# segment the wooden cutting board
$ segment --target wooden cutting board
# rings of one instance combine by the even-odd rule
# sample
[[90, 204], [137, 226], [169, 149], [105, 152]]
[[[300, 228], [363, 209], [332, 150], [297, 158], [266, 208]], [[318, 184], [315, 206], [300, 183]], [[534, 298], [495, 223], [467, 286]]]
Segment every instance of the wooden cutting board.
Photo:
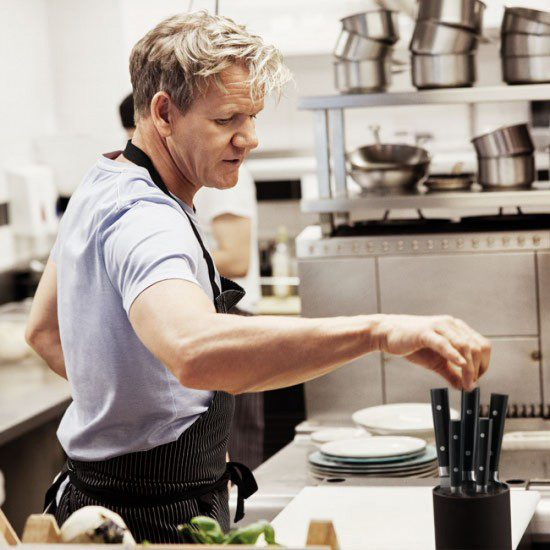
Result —
[[[340, 548], [348, 550], [430, 550], [435, 548], [433, 520], [432, 487], [305, 487], [273, 521], [277, 541], [283, 545], [294, 546], [304, 545], [307, 534], [307, 528], [311, 519], [329, 519], [333, 521]], [[540, 495], [537, 491], [511, 490], [512, 539], [513, 548], [517, 547], [535, 511]]]

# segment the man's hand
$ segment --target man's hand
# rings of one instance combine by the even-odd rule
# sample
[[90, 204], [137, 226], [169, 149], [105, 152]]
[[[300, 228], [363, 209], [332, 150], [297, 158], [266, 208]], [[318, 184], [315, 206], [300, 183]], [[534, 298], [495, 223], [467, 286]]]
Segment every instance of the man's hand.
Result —
[[487, 369], [489, 365], [491, 347], [490, 342], [461, 320], [448, 316], [382, 315], [376, 334], [380, 351], [402, 356], [416, 364], [440, 374], [455, 388], [473, 389], [476, 381]]

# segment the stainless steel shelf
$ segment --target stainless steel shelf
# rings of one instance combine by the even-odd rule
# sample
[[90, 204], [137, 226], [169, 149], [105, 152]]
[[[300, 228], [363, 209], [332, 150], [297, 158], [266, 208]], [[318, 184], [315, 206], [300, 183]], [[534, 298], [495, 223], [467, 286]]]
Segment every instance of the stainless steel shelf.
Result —
[[419, 91], [415, 90], [400, 92], [390, 92], [367, 94], [346, 94], [330, 96], [313, 96], [300, 98], [298, 102], [298, 108], [313, 110], [321, 109], [364, 108], [386, 106], [435, 104], [471, 103], [534, 100], [547, 100], [550, 96], [550, 84], [516, 85], [509, 86], [504, 83], [500, 86], [485, 86], [462, 88], [455, 88]]
[[393, 210], [398, 209], [414, 209], [447, 208], [451, 209], [466, 208], [507, 207], [550, 207], [550, 182], [538, 182], [530, 189], [525, 190], [493, 191], [482, 190], [477, 184], [471, 191], [455, 192], [443, 191], [433, 192], [423, 189], [397, 192], [391, 191], [381, 191], [358, 194], [351, 194], [347, 197], [310, 199], [301, 201], [302, 212], [328, 214], [365, 212], [370, 210], [381, 209]]

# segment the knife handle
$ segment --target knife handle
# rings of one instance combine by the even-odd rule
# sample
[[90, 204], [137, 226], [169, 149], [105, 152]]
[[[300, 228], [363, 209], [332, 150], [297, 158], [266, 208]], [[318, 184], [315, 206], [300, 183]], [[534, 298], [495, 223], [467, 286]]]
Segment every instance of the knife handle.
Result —
[[436, 448], [437, 452], [439, 467], [448, 469], [449, 465], [449, 426], [450, 416], [448, 388], [443, 388], [439, 389], [430, 389], [432, 410]]
[[451, 492], [459, 492], [462, 484], [461, 453], [460, 455], [461, 445], [461, 420], [450, 420], [449, 427], [449, 458], [450, 480]]
[[461, 437], [461, 453], [463, 477], [466, 479], [466, 475], [470, 475], [474, 470], [477, 431], [478, 427], [479, 405], [479, 387], [469, 392], [462, 390], [461, 403], [461, 420], [462, 424]]
[[476, 488], [478, 491], [482, 491], [486, 490], [489, 478], [489, 460], [491, 441], [492, 426], [493, 422], [490, 418], [481, 418], [479, 421], [479, 435], [477, 449], [476, 472]]
[[501, 450], [508, 402], [508, 395], [492, 393], [490, 399], [489, 416], [492, 420], [492, 432], [490, 454], [490, 462], [489, 469], [492, 477], [498, 470]]

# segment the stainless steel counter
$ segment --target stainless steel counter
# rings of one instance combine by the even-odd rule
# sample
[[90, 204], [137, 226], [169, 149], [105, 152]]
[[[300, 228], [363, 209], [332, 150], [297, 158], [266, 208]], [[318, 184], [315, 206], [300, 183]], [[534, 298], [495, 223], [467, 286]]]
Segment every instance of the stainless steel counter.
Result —
[[[262, 519], [272, 520], [304, 487], [336, 483], [350, 485], [391, 486], [436, 486], [437, 478], [358, 478], [336, 481], [332, 479], [319, 480], [312, 477], [308, 471], [307, 455], [318, 448], [311, 440], [308, 433], [297, 434], [294, 440], [254, 471], [260, 489], [245, 503], [246, 517], [238, 524], [241, 526]], [[540, 502], [530, 527], [530, 536], [536, 537], [537, 541], [550, 541], [550, 489], [545, 480], [550, 479], [550, 453], [546, 450], [531, 451], [519, 450], [510, 451], [503, 448], [500, 467], [502, 480], [511, 481], [511, 488], [532, 488], [541, 492], [543, 497]], [[550, 430], [550, 421], [536, 418], [530, 419], [507, 419], [506, 432], [541, 430]], [[236, 492], [232, 491], [230, 506], [234, 512], [236, 501]]]
[[22, 361], [0, 365], [0, 446], [49, 421], [60, 416], [69, 404], [71, 397], [69, 383], [52, 372], [43, 361], [34, 356]]

